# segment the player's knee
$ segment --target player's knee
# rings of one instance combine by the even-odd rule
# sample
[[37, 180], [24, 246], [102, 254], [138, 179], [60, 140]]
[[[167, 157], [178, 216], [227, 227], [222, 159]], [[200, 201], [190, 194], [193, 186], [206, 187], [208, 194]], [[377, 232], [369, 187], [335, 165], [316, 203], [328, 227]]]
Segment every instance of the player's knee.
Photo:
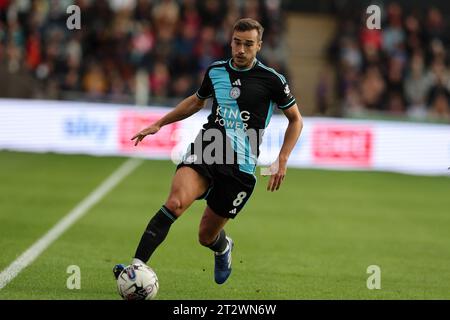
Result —
[[181, 201], [181, 197], [175, 196], [170, 196], [166, 202], [165, 205], [168, 209], [176, 215], [178, 216], [182, 214], [185, 209], [185, 207], [182, 200]]

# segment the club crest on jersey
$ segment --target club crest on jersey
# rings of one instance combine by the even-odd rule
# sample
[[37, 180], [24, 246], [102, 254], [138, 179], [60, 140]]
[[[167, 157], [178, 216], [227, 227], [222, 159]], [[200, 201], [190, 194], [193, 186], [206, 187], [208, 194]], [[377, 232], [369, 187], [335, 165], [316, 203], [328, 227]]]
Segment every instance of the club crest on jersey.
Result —
[[240, 97], [241, 91], [238, 87], [233, 87], [230, 91], [230, 97], [236, 100], [237, 99]]

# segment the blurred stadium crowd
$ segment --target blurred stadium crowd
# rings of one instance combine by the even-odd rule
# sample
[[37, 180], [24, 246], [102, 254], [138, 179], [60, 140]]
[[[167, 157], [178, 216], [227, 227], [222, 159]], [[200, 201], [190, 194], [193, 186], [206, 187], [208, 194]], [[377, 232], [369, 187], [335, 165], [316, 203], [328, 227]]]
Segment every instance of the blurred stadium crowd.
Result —
[[[428, 10], [406, 9], [396, 2], [390, 2], [383, 9], [381, 30], [371, 30], [366, 27], [367, 16], [365, 10], [351, 10], [341, 11], [337, 33], [329, 48], [329, 57], [337, 72], [337, 93], [344, 116], [362, 116], [379, 112], [388, 115], [400, 115], [419, 120], [434, 120], [450, 121], [450, 77], [449, 62], [450, 26], [439, 8], [430, 6]], [[319, 99], [321, 90], [327, 90], [325, 82], [319, 85]], [[326, 106], [325, 101], [318, 104], [323, 110]]]
[[[190, 0], [0, 0], [0, 62], [9, 73], [25, 71], [33, 75], [39, 84], [36, 90], [30, 93], [32, 98], [62, 99], [71, 97], [70, 93], [76, 93], [90, 100], [129, 103], [128, 98], [134, 96], [136, 87], [145, 85], [152, 102], [165, 101], [171, 97], [183, 97], [193, 93], [201, 82], [205, 68], [212, 62], [228, 56], [231, 30], [235, 21], [242, 16], [258, 19], [266, 28], [264, 49], [259, 56], [261, 60], [283, 71], [285, 67], [286, 53], [282, 38], [284, 23], [280, 0], [208, 0], [202, 1]], [[69, 16], [65, 9], [73, 3], [81, 8], [81, 30], [68, 30], [65, 23]], [[136, 76], [140, 70], [144, 71], [144, 79]]]
[[[100, 101], [119, 103], [136, 103], [138, 90], [145, 93], [144, 103], [171, 104], [175, 100], [193, 93], [199, 87], [205, 68], [212, 62], [230, 56], [229, 42], [232, 26], [237, 19], [244, 16], [259, 20], [265, 26], [264, 43], [259, 59], [289, 77], [288, 61], [285, 2], [281, 0], [0, 0], [0, 76], [4, 91], [0, 86], [0, 97], [6, 90], [9, 97]], [[318, 114], [364, 117], [376, 115], [399, 116], [422, 121], [450, 121], [450, 74], [449, 63], [450, 27], [443, 12], [437, 7], [428, 6], [428, 10], [415, 9], [408, 2], [378, 1], [382, 8], [382, 30], [369, 30], [366, 26], [366, 11], [367, 3], [341, 0], [330, 1], [335, 8], [330, 12], [337, 20], [336, 35], [328, 47], [329, 66], [325, 76], [318, 83], [316, 95]], [[69, 15], [65, 10], [73, 3], [81, 8], [81, 30], [70, 30], [65, 26]], [[5, 82], [15, 73], [18, 79]], [[330, 81], [331, 74], [336, 75], [335, 81]], [[327, 112], [337, 106], [338, 112]], [[301, 2], [287, 1], [298, 6]], [[305, 37], [309, 31], [303, 30]]]

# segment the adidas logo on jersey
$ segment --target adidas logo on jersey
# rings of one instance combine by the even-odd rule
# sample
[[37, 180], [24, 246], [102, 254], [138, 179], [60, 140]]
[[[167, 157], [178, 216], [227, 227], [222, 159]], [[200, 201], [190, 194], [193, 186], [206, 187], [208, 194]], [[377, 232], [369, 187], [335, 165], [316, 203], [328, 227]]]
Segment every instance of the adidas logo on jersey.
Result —
[[241, 82], [240, 79], [237, 79], [236, 81], [231, 84], [234, 86], [241, 86]]
[[237, 211], [235, 207], [234, 209], [229, 211], [230, 214], [236, 214], [236, 210]]

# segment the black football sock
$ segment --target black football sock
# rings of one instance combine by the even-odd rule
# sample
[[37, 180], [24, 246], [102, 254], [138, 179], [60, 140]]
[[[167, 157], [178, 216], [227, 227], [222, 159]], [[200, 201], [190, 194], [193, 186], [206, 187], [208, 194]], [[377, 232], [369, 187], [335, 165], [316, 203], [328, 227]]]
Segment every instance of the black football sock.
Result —
[[145, 231], [142, 236], [134, 257], [146, 263], [150, 258], [153, 253], [159, 245], [163, 242], [167, 235], [172, 224], [177, 218], [167, 207], [163, 206], [155, 215], [150, 221]]
[[211, 244], [206, 247], [210, 248], [212, 251], [217, 252], [222, 252], [226, 249], [228, 242], [226, 238], [226, 234], [224, 230], [222, 229], [217, 237], [217, 239]]

